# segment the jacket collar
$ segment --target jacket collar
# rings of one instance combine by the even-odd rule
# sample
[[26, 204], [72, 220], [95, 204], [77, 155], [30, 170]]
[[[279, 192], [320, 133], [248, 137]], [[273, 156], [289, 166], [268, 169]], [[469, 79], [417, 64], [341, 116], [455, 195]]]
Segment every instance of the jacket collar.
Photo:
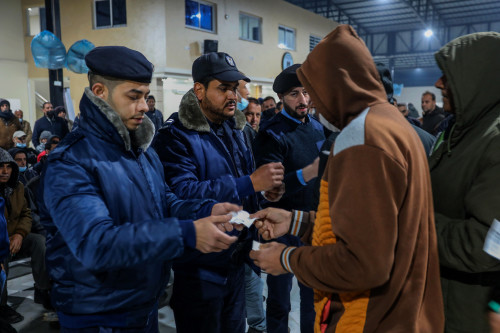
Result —
[[[198, 99], [194, 93], [193, 88], [184, 95], [181, 101], [178, 114], [181, 124], [188, 129], [193, 130], [199, 132], [210, 132], [210, 126], [200, 107]], [[235, 110], [234, 121], [234, 128], [241, 130], [245, 127], [246, 119], [243, 113], [239, 110]]]
[[[128, 152], [133, 147], [137, 147], [145, 151], [150, 145], [155, 133], [154, 126], [149, 117], [144, 117], [141, 125], [133, 132], [129, 131], [119, 116], [106, 101], [94, 95], [88, 86], [85, 90], [84, 96], [80, 105], [83, 118], [87, 118], [86, 121], [82, 121], [80, 126], [87, 127], [86, 125], [89, 125], [95, 129], [97, 133], [95, 134], [101, 137], [106, 137], [111, 141], [121, 141]], [[101, 122], [93, 117], [92, 113], [96, 111], [107, 119], [110, 123]], [[85, 103], [85, 96], [94, 107], [92, 107], [88, 110], [81, 105]]]

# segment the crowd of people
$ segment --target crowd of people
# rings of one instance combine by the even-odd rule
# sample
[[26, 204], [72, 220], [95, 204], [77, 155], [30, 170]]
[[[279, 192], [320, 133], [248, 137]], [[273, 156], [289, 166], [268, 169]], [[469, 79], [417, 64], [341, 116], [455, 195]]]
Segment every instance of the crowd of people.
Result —
[[[225, 52], [206, 53], [195, 60], [192, 67], [193, 87], [183, 96], [178, 110], [165, 121], [149, 88], [155, 66], [141, 53], [121, 46], [99, 46], [86, 55], [89, 85], [84, 91], [77, 121], [69, 121], [64, 107], [43, 103], [43, 115], [32, 128], [21, 110], [11, 111], [9, 101], [0, 99], [0, 209], [0, 253], [2, 261], [0, 312], [0, 332], [16, 332], [12, 325], [24, 317], [7, 304], [6, 279], [11, 261], [30, 256], [34, 282], [34, 301], [55, 312], [62, 332], [158, 332], [158, 308], [170, 303], [178, 333], [289, 332], [290, 294], [294, 275], [300, 288], [300, 332], [500, 332], [500, 262], [482, 249], [493, 219], [500, 219], [500, 99], [497, 92], [500, 79], [491, 68], [499, 67], [500, 33], [477, 33], [452, 40], [436, 53], [436, 62], [444, 74], [434, 85], [442, 92], [443, 108], [438, 107], [435, 94], [426, 90], [422, 95], [422, 117], [414, 106], [394, 99], [390, 71], [382, 64], [375, 64], [366, 46], [350, 25], [339, 25], [315, 47], [304, 62], [284, 69], [275, 79], [272, 87], [278, 98], [252, 96], [246, 84], [251, 80], [237, 68], [235, 60]], [[235, 224], [232, 217], [242, 210], [251, 214], [253, 225]], [[268, 288], [267, 298], [263, 297], [264, 282]], [[174, 283], [167, 287], [172, 273]]]

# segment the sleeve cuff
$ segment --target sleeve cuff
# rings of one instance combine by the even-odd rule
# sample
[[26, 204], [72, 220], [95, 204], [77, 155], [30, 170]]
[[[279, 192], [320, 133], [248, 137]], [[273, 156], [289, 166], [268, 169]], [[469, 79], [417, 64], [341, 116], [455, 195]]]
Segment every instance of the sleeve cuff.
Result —
[[302, 169], [300, 169], [296, 171], [297, 177], [298, 181], [299, 179], [300, 184], [304, 185], [303, 186], [307, 185], [307, 184], [304, 179], [303, 177], [303, 173]]
[[235, 179], [238, 194], [240, 198], [244, 198], [250, 195], [256, 194], [250, 177], [251, 176], [244, 176]]
[[291, 247], [286, 247], [282, 252], [280, 258], [281, 264], [284, 269], [288, 272], [293, 274], [293, 272], [290, 265], [290, 257], [293, 252], [296, 248], [297, 247], [289, 246]]
[[196, 248], [196, 232], [194, 226], [194, 224], [192, 220], [180, 220], [179, 222], [179, 226], [180, 226], [183, 239], [183, 242], [185, 247]]
[[292, 218], [289, 229], [288, 234], [299, 237], [302, 237], [306, 232], [310, 226], [311, 222], [310, 220], [309, 222], [310, 216], [310, 212], [308, 212], [297, 210], [292, 210]]
[[198, 210], [196, 215], [198, 219], [210, 216], [212, 211], [213, 206], [217, 203], [214, 201], [209, 201], [209, 202], [202, 204], [202, 205], [199, 210]]

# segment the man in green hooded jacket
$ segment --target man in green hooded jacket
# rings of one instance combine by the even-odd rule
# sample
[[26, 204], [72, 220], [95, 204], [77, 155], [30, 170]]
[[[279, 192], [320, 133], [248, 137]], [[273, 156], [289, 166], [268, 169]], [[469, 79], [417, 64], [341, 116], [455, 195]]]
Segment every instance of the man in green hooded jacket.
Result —
[[439, 137], [429, 160], [430, 165], [442, 283], [446, 323], [445, 332], [489, 332], [486, 313], [491, 287], [500, 281], [500, 262], [483, 251], [484, 241], [489, 228], [494, 219], [500, 219], [500, 56], [500, 34], [493, 32], [482, 32], [460, 37], [450, 42], [438, 51], [435, 58], [444, 75], [434, 85], [442, 91], [444, 110], [455, 115], [454, 119]]

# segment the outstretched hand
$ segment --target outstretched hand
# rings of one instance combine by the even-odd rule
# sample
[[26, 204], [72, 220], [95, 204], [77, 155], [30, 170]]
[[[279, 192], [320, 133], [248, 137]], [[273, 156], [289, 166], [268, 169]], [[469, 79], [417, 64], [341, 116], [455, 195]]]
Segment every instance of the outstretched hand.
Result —
[[253, 214], [249, 217], [259, 219], [253, 223], [258, 230], [260, 235], [266, 240], [274, 239], [287, 234], [290, 227], [292, 216], [292, 212], [287, 211], [282, 209], [274, 208], [270, 207]]
[[231, 216], [227, 215], [221, 215], [217, 216], [212, 216], [193, 221], [196, 233], [196, 249], [204, 253], [217, 252], [227, 249], [237, 240], [237, 237], [225, 234], [224, 232], [233, 230], [233, 225], [229, 223]]
[[272, 243], [261, 244], [259, 251], [250, 251], [250, 258], [253, 259], [255, 264], [268, 274], [275, 275], [279, 275], [289, 273], [282, 267], [280, 259], [282, 251], [286, 248], [286, 245], [280, 243], [274, 242], [270, 242]]

